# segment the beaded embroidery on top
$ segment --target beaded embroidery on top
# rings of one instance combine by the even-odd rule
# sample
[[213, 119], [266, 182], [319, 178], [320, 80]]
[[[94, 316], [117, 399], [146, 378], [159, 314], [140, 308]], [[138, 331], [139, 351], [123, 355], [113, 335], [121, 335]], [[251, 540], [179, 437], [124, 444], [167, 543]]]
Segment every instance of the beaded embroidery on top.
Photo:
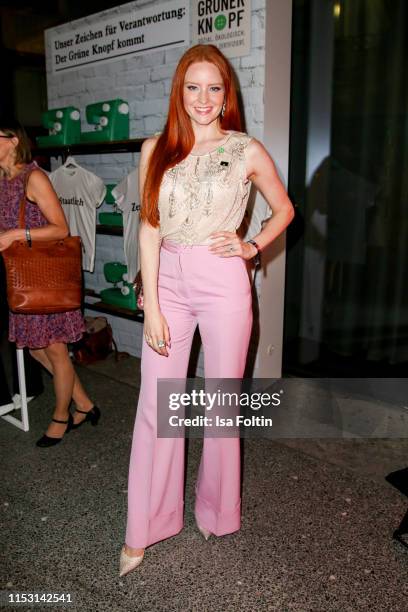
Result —
[[239, 132], [231, 132], [226, 141], [214, 151], [201, 155], [189, 154], [182, 162], [171, 168], [164, 174], [159, 194], [160, 236], [188, 245], [210, 243], [208, 236], [215, 231], [235, 231], [240, 225], [244, 215], [249, 194], [249, 184], [246, 178], [245, 157], [245, 150], [251, 138], [247, 134]]

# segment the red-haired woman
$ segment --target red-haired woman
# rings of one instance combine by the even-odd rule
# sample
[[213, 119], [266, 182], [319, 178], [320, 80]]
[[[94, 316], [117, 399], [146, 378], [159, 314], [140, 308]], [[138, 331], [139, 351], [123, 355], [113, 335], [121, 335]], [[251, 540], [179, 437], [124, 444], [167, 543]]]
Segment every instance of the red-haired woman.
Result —
[[[125, 575], [141, 563], [146, 547], [178, 533], [183, 527], [184, 492], [184, 438], [157, 438], [157, 379], [182, 379], [186, 377], [193, 334], [198, 323], [204, 349], [206, 378], [243, 378], [252, 324], [251, 288], [245, 262], [255, 256], [284, 231], [293, 217], [293, 207], [278, 176], [273, 160], [261, 143], [241, 131], [241, 120], [231, 66], [222, 53], [213, 45], [198, 45], [191, 48], [182, 56], [173, 78], [167, 122], [161, 135], [146, 140], [142, 146], [139, 170], [140, 195], [142, 204], [139, 235], [145, 314], [141, 369], [141, 386], [135, 423], [129, 471], [127, 533], [120, 560], [120, 576]], [[240, 441], [238, 437], [221, 438], [206, 436], [204, 440], [196, 487], [195, 518], [199, 529], [206, 539], [212, 534], [219, 536], [240, 530]], [[249, 192], [249, 181], [255, 184], [270, 205], [274, 215], [255, 238], [255, 243], [244, 242], [236, 233], [244, 216]]]

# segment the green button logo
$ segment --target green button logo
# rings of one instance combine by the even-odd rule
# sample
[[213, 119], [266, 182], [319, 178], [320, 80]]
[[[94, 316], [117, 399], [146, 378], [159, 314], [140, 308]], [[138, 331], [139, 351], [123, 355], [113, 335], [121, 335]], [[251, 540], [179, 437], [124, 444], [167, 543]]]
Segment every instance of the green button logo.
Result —
[[214, 21], [214, 25], [217, 30], [221, 30], [225, 28], [227, 21], [225, 15], [221, 14], [219, 16], [218, 14]]

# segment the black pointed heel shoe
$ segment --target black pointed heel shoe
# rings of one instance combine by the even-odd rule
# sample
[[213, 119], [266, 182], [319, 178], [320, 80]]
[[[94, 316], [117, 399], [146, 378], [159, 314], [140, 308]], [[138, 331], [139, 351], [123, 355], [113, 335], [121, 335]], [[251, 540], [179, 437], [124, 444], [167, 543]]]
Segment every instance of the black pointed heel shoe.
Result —
[[59, 443], [63, 439], [64, 435], [70, 431], [73, 427], [73, 418], [71, 413], [70, 413], [67, 421], [58, 420], [53, 418], [52, 421], [63, 424], [68, 424], [66, 430], [63, 435], [63, 436], [58, 438], [54, 437], [50, 437], [45, 434], [36, 442], [36, 445], [40, 447], [49, 447], [54, 446]]
[[86, 415], [85, 419], [80, 422], [76, 424], [72, 423], [72, 429], [77, 429], [86, 422], [90, 422], [92, 426], [96, 426], [100, 418], [101, 414], [100, 410], [97, 405], [94, 405], [91, 410], [87, 411], [82, 411], [76, 408], [76, 412], [81, 413]]

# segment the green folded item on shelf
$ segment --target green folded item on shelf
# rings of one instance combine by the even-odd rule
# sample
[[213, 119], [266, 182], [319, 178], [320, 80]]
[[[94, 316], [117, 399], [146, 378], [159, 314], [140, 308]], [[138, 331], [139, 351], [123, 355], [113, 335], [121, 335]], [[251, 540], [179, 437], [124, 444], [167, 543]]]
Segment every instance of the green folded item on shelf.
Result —
[[132, 310], [137, 310], [137, 303], [135, 291], [134, 291], [132, 285], [124, 284], [123, 288], [110, 288], [100, 291], [100, 297], [103, 302], [109, 304]]
[[126, 276], [127, 274], [127, 266], [120, 262], [108, 262], [104, 264], [104, 274], [106, 281], [110, 282], [115, 284], [121, 282], [126, 282], [127, 280]]
[[122, 227], [123, 229], [123, 216], [121, 213], [113, 212], [101, 212], [98, 216], [100, 224], [109, 226]]

